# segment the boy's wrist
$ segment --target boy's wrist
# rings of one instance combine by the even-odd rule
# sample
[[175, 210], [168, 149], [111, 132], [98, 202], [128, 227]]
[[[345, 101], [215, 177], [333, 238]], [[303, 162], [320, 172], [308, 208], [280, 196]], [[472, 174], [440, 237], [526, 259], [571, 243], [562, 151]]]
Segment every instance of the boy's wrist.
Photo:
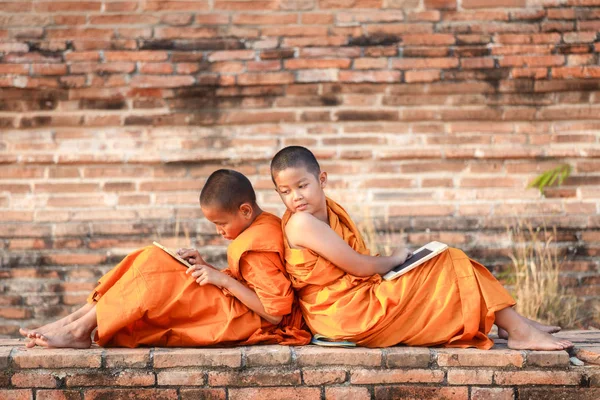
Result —
[[226, 289], [230, 289], [230, 288], [233, 278], [226, 274], [221, 272], [221, 277], [222, 275], [221, 282], [222, 283], [221, 287]]

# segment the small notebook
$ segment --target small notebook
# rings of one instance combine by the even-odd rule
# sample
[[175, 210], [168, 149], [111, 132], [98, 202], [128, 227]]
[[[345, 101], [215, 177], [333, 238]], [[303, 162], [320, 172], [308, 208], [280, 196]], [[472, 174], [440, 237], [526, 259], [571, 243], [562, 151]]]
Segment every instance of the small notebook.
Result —
[[153, 241], [153, 245], [163, 250], [164, 251], [172, 257], [184, 265], [189, 268], [193, 266], [187, 262], [187, 261], [171, 250], [155, 241]]
[[319, 334], [314, 334], [311, 340], [311, 344], [322, 346], [331, 347], [356, 347], [356, 343], [348, 341], [336, 341], [323, 335]]
[[404, 263], [396, 267], [382, 277], [386, 280], [393, 280], [419, 266], [442, 252], [448, 248], [448, 245], [436, 241], [432, 241], [414, 252], [411, 258], [407, 259]]

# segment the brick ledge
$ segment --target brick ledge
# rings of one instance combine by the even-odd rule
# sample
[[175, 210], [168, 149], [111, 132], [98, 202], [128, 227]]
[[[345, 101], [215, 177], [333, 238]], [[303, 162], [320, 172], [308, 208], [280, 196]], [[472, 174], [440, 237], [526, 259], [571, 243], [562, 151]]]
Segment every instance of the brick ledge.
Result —
[[559, 335], [576, 342], [575, 354], [585, 362], [584, 366], [571, 365], [568, 352], [540, 352], [507, 350], [505, 341], [497, 339], [493, 350], [396, 347], [383, 349], [265, 346], [189, 349], [144, 348], [140, 349], [106, 349], [95, 347], [88, 350], [58, 349], [25, 349], [21, 339], [0, 339], [0, 399], [146, 399], [269, 399], [386, 399], [390, 398], [503, 399], [600, 399], [600, 365], [591, 364], [600, 360], [600, 330], [563, 332]]

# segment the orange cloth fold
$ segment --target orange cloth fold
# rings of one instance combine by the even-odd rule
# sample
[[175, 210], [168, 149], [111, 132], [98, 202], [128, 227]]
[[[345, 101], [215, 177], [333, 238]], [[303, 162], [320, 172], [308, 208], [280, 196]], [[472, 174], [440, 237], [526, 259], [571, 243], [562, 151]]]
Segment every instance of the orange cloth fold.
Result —
[[[312, 331], [336, 340], [348, 340], [367, 347], [384, 347], [400, 344], [417, 346], [475, 347], [488, 350], [494, 343], [487, 336], [494, 322], [495, 312], [515, 304], [512, 297], [484, 266], [470, 259], [460, 250], [451, 248], [404, 275], [392, 281], [384, 281], [380, 275], [358, 277], [347, 273], [311, 250], [290, 248], [284, 239], [286, 268], [298, 295], [300, 306], [306, 322]], [[356, 251], [362, 254], [369, 254], [360, 233], [345, 210], [331, 199], [327, 199], [329, 226]], [[282, 223], [284, 228], [292, 214], [286, 210]]]
[[303, 345], [310, 341], [310, 334], [305, 328], [291, 284], [283, 266], [283, 245], [280, 219], [269, 213], [264, 212], [229, 245], [227, 254], [230, 267], [224, 271], [256, 292], [268, 313], [284, 316], [280, 324], [274, 325], [266, 321], [225, 290], [212, 285], [200, 286], [187, 274], [184, 266], [154, 245], [130, 253], [114, 268], [102, 277], [94, 292], [88, 297], [88, 302], [97, 302], [96, 308], [98, 325], [97, 342], [100, 346], [123, 347], [151, 346], [184, 347], [220, 345], [271, 344]]

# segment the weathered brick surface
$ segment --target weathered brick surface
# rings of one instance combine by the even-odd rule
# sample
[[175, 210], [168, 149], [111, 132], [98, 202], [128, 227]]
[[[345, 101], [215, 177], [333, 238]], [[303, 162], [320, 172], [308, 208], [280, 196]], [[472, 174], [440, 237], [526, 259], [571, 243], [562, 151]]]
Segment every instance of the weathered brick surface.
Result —
[[[383, 349], [305, 347], [263, 346], [272, 354], [296, 355], [285, 359], [276, 357], [256, 358], [250, 366], [247, 357], [249, 349], [260, 349], [262, 346], [221, 349], [140, 349], [34, 350], [22, 350], [24, 340], [0, 339], [0, 349], [6, 353], [6, 364], [0, 376], [0, 399], [38, 398], [47, 400], [119, 399], [197, 399], [282, 399], [384, 399], [397, 398], [503, 400], [547, 398], [552, 399], [594, 399], [598, 396], [600, 367], [591, 363], [582, 367], [556, 362], [556, 356], [567, 352], [520, 352], [528, 361], [536, 359], [536, 364], [513, 365], [510, 353], [502, 349], [502, 340], [497, 347], [483, 352], [496, 361], [494, 367], [476, 352], [465, 349], [452, 349], [452, 354], [462, 353], [460, 359], [462, 366], [441, 366], [432, 362], [426, 366], [388, 366], [383, 360], [392, 353], [399, 360], [413, 360], [425, 354], [435, 361], [448, 350], [439, 348], [394, 347]], [[563, 333], [579, 346], [599, 343], [600, 335], [595, 331], [568, 331]], [[373, 366], [352, 365], [361, 357]], [[147, 355], [160, 355], [153, 364], [147, 362]], [[28, 353], [33, 357], [24, 363], [23, 353]], [[132, 357], [130, 364], [123, 363], [122, 357]], [[61, 358], [57, 356], [61, 351], [68, 355]], [[313, 360], [307, 363], [307, 353]], [[74, 352], [78, 357], [67, 357]]]
[[273, 346], [246, 347], [245, 351], [246, 361], [246, 365], [251, 367], [258, 366], [271, 366], [284, 365], [289, 363], [291, 359], [291, 353], [289, 347]]
[[150, 350], [146, 349], [126, 349], [112, 348], [104, 350], [103, 357], [105, 366], [109, 368], [144, 368], [150, 365]]
[[230, 349], [192, 349], [188, 350], [176, 349], [157, 349], [154, 354], [153, 366], [156, 368], [168, 368], [186, 366], [198, 366], [215, 367], [219, 366], [232, 368], [241, 366], [241, 350], [238, 348]]
[[424, 368], [428, 367], [431, 361], [431, 353], [429, 349], [423, 348], [403, 347], [405, 348], [388, 348], [385, 353], [386, 366], [390, 368], [396, 367], [397, 368]]
[[304, 366], [338, 365], [351, 366], [377, 366], [381, 365], [382, 355], [381, 351], [375, 349], [359, 348], [354, 348], [350, 350], [337, 348], [322, 348], [313, 346], [295, 347], [296, 355], [296, 359], [299, 365]]
[[475, 366], [496, 367], [522, 367], [524, 362], [523, 352], [511, 350], [499, 350], [492, 353], [483, 350], [471, 349], [444, 349], [438, 351], [437, 358], [437, 364], [442, 367], [471, 367]]

